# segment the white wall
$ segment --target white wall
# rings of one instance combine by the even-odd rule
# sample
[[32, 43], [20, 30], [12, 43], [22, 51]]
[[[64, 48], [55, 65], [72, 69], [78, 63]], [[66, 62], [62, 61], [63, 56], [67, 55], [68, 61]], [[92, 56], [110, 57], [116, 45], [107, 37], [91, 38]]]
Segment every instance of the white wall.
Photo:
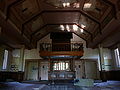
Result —
[[99, 56], [98, 52], [98, 49], [96, 49], [86, 48], [86, 41], [74, 34], [73, 35], [73, 39], [71, 39], [71, 42], [79, 42], [83, 43], [84, 51], [84, 56], [80, 59], [98, 59], [98, 54]]
[[42, 39], [38, 41], [37, 45], [37, 49], [30, 49], [32, 50], [25, 49], [24, 55], [24, 59], [41, 59], [39, 52], [39, 46], [40, 48], [39, 44], [42, 43], [51, 43], [52, 41], [50, 38], [50, 34], [49, 34], [43, 38]]
[[13, 60], [11, 62], [11, 66], [10, 70], [13, 71], [18, 71], [20, 66], [19, 61], [20, 63], [20, 49], [16, 49], [12, 51]]
[[[86, 48], [86, 41], [74, 34], [73, 35], [73, 39], [71, 39], [71, 42], [79, 42], [83, 43], [84, 51], [84, 56], [80, 58], [83, 59], [95, 60], [98, 61], [99, 59], [99, 50], [98, 49]], [[50, 34], [49, 34], [43, 38], [39, 41], [37, 45], [37, 49], [25, 50], [24, 55], [24, 59], [41, 59], [40, 55], [39, 54], [39, 44], [42, 43], [51, 43], [52, 41], [50, 38]], [[103, 49], [104, 60], [104, 64], [106, 65], [104, 69], [106, 70], [110, 70], [112, 68], [111, 61], [112, 63], [111, 57], [111, 53], [109, 49]], [[81, 72], [77, 71], [77, 75], [79, 75], [76, 77], [83, 77], [83, 74], [82, 76]], [[82, 68], [80, 68], [81, 70], [82, 71]], [[76, 64], [77, 66], [77, 63]]]
[[50, 39], [50, 34], [49, 34], [43, 38], [42, 39], [38, 41], [37, 46], [38, 51], [40, 46], [39, 44], [42, 43], [52, 43], [52, 39]]
[[12, 50], [12, 52], [11, 57], [12, 57], [10, 70], [13, 71], [24, 71], [24, 51], [25, 49], [24, 44], [23, 46], [22, 44], [20, 49], [16, 49]]
[[103, 51], [104, 63], [104, 70], [109, 71], [109, 70], [113, 70], [114, 66], [114, 63], [112, 57], [111, 50], [107, 48], [104, 48]]
[[24, 59], [41, 59], [41, 58], [39, 54], [39, 50], [37, 49], [33, 49], [29, 50], [25, 49], [24, 55]]

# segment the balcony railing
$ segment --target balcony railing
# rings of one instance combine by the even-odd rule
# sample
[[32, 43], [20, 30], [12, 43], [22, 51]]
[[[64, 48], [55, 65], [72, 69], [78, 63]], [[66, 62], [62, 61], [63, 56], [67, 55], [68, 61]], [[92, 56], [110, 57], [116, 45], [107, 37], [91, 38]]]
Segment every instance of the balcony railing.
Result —
[[53, 43], [55, 44], [49, 43], [40, 43], [40, 51], [83, 51], [83, 43]]

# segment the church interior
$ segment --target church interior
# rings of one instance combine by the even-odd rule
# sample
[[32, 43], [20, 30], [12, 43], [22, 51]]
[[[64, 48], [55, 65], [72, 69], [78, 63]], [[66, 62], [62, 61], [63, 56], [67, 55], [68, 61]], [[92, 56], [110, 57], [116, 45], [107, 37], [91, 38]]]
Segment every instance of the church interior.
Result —
[[0, 0], [0, 90], [120, 90], [120, 0]]

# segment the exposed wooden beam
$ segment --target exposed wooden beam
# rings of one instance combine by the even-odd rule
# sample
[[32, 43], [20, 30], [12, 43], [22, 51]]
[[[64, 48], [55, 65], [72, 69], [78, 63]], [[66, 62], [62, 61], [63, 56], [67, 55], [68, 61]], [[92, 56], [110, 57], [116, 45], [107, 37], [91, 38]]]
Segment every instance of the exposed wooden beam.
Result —
[[79, 35], [75, 32], [73, 32], [74, 34], [86, 41], [87, 41], [87, 40]]
[[36, 17], [40, 16], [43, 12], [41, 11], [37, 13], [32, 16], [28, 19], [23, 22], [23, 25], [31, 21]]
[[113, 10], [115, 18], [117, 19], [117, 10], [115, 4], [114, 4], [108, 0], [101, 0], [104, 2], [108, 4], [113, 7]]
[[74, 24], [76, 25], [80, 28], [82, 29], [89, 34], [92, 35], [92, 33], [91, 33], [87, 30], [83, 28], [78, 24]]
[[[86, 13], [81, 10], [44, 10], [46, 11], [41, 11], [37, 14], [32, 16], [32, 17], [27, 20], [25, 20], [25, 22], [21, 25], [24, 25], [29, 22], [36, 17], [37, 17], [42, 14], [47, 13], [51, 13], [64, 12], [73, 12], [71, 13], [77, 12], [87, 17], [93, 21], [97, 23], [101, 26], [100, 22]], [[43, 26], [32, 34], [32, 35], [36, 33], [43, 28], [44, 28], [48, 25], [45, 25]], [[90, 34], [92, 39], [93, 39], [93, 37], [91, 33], [84, 29], [86, 32]], [[75, 24], [74, 22], [73, 24]], [[64, 24], [64, 23], [63, 22], [63, 24]], [[60, 24], [59, 23], [59, 25], [60, 25]], [[80, 26], [79, 25], [79, 27], [80, 27]]]
[[[48, 32], [46, 33], [38, 39], [36, 40], [38, 41], [42, 38], [49, 34], [51, 32]], [[79, 35], [75, 32], [71, 32], [73, 33], [84, 40], [87, 41], [86, 39]], [[42, 29], [46, 27], [46, 26], [50, 26], [46, 24], [46, 25], [43, 26]], [[32, 40], [33, 36], [35, 34], [31, 35], [32, 39], [31, 37]], [[65, 23], [64, 25], [66, 25]], [[53, 24], [52, 23], [52, 25], [53, 25]], [[57, 25], [58, 25], [58, 24], [57, 23]], [[72, 23], [72, 25], [73, 25], [73, 24]], [[91, 36], [91, 38], [92, 38], [92, 37]]]
[[44, 25], [37, 30], [30, 35], [34, 35], [35, 34], [49, 25], [46, 24]]
[[77, 25], [78, 27], [83, 29], [83, 30], [89, 34], [90, 34], [91, 38], [91, 40], [93, 40], [93, 36], [92, 33], [91, 33], [87, 30], [83, 28], [79, 25]]
[[42, 29], [46, 27], [46, 26], [55, 25], [76, 25], [80, 28], [81, 28], [87, 33], [91, 35], [93, 34], [91, 33], [85, 29], [83, 28], [79, 25], [75, 23], [55, 23], [51, 24], [46, 24], [44, 25], [40, 28], [31, 34], [33, 35], [38, 32]]
[[71, 12], [72, 13], [77, 12], [87, 17], [93, 21], [99, 24], [100, 23], [99, 20], [98, 20], [95, 18], [89, 15], [85, 12], [81, 10], [46, 10], [42, 12], [45, 13], [51, 13], [64, 12]]
[[30, 18], [24, 21], [23, 24], [25, 24], [29, 22], [34, 19], [34, 18], [39, 16], [45, 13], [55, 13], [62, 12], [60, 13], [65, 12], [69, 12], [73, 13], [76, 12], [80, 13], [85, 16], [92, 20], [93, 21], [99, 24], [100, 24], [99, 20], [98, 20], [84, 12], [84, 11], [76, 9], [77, 10], [47, 10], [41, 11], [38, 13], [34, 15]]
[[38, 39], [35, 41], [38, 41], [49, 34], [51, 32], [48, 32], [46, 33]]
[[84, 6], [85, 0], [79, 0], [81, 1], [80, 5], [80, 9], [81, 11]]
[[20, 2], [24, 2], [26, 0], [17, 0], [7, 6], [6, 11], [6, 19], [8, 19], [9, 13], [10, 8], [14, 5]]

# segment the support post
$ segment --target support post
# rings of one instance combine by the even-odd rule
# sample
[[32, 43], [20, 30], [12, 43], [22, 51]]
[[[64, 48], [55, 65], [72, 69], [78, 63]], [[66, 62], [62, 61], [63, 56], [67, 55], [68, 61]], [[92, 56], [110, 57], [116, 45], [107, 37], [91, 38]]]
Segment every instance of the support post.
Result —
[[102, 80], [102, 81], [106, 81], [106, 79], [104, 67], [104, 62], [103, 49], [100, 44], [99, 47], [99, 60], [100, 72], [100, 76]]
[[19, 66], [19, 71], [24, 71], [24, 61], [25, 63], [24, 58], [24, 52], [25, 46], [23, 44], [22, 47], [20, 50], [20, 66], [19, 64], [20, 68]]

